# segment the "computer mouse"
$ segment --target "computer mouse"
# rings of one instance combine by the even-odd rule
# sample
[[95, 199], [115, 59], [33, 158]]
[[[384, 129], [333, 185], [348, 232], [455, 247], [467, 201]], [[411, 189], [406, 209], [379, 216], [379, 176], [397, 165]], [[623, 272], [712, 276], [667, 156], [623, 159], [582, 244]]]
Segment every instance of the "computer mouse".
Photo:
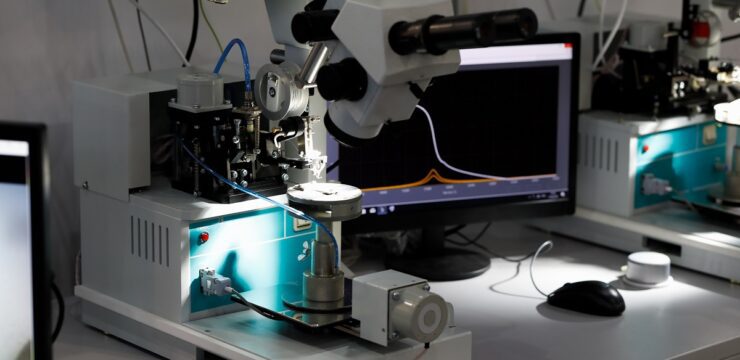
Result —
[[551, 293], [547, 298], [547, 303], [554, 306], [578, 312], [595, 315], [604, 316], [619, 316], [625, 311], [625, 304], [621, 295], [616, 288], [606, 283], [599, 281], [580, 281], [582, 282], [567, 283], [560, 288]]

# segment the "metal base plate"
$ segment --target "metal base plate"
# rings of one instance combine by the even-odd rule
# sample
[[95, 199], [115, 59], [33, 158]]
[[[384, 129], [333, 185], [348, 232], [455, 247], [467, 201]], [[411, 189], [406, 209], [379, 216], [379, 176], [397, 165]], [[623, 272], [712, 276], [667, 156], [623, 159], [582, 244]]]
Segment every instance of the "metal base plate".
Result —
[[716, 194], [720, 193], [722, 189], [712, 189], [705, 192], [693, 192], [685, 197], [675, 197], [673, 200], [679, 203], [688, 204], [704, 216], [721, 220], [726, 220], [732, 222], [736, 222], [740, 221], [740, 206], [730, 206], [725, 202], [717, 198]]
[[722, 189], [714, 189], [711, 191], [709, 191], [708, 196], [710, 200], [717, 204], [727, 207], [740, 207], [740, 198], [725, 195], [728, 193]]
[[[339, 312], [314, 312], [302, 311], [290, 306], [286, 305], [283, 299], [293, 299], [302, 298], [302, 287], [298, 285], [278, 285], [278, 286], [247, 291], [241, 294], [245, 299], [262, 310], [276, 316], [281, 319], [299, 326], [315, 329], [336, 325], [347, 322], [351, 320], [351, 311]], [[237, 299], [231, 298], [237, 302]]]
[[351, 312], [351, 297], [346, 297], [340, 301], [332, 302], [317, 302], [304, 299], [302, 293], [292, 292], [284, 293], [282, 299], [284, 304], [290, 308], [298, 311], [318, 313], [334, 313]]

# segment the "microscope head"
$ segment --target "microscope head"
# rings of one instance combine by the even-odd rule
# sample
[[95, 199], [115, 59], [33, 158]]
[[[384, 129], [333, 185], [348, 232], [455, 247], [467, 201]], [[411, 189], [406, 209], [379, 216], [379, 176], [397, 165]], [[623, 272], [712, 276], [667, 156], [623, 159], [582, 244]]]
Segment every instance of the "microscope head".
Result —
[[295, 16], [292, 23], [293, 36], [300, 42], [322, 42], [331, 49], [331, 55], [318, 72], [316, 82], [320, 95], [330, 102], [324, 121], [328, 131], [342, 144], [353, 146], [361, 145], [375, 138], [385, 124], [410, 118], [420, 95], [428, 86], [432, 78], [457, 72], [460, 62], [459, 49], [489, 46], [499, 42], [525, 39], [534, 35], [537, 29], [537, 18], [531, 10], [525, 9], [470, 15], [454, 16], [452, 4], [449, 0], [411, 0], [402, 2], [386, 0], [329, 0], [322, 10], [305, 11]]

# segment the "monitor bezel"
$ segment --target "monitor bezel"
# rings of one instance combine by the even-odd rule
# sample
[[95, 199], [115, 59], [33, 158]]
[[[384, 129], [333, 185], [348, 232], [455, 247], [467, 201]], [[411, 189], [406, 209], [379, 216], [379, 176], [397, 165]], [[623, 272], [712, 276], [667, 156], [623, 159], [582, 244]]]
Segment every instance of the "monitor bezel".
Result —
[[49, 178], [49, 164], [46, 145], [46, 126], [42, 124], [0, 121], [0, 139], [27, 142], [29, 146], [29, 161], [31, 221], [31, 238], [33, 309], [33, 356], [37, 359], [52, 359], [51, 342], [51, 276], [49, 260], [48, 222]]
[[571, 95], [569, 160], [568, 179], [568, 197], [564, 199], [528, 200], [512, 202], [502, 202], [501, 198], [445, 202], [405, 206], [407, 211], [390, 213], [386, 215], [364, 215], [354, 220], [343, 222], [343, 233], [347, 234], [386, 231], [433, 226], [520, 219], [531, 217], [542, 217], [574, 214], [576, 206], [576, 177], [578, 100], [581, 40], [579, 33], [553, 33], [538, 35], [527, 41], [505, 43], [498, 46], [569, 43], [573, 46], [571, 77], [572, 90]]

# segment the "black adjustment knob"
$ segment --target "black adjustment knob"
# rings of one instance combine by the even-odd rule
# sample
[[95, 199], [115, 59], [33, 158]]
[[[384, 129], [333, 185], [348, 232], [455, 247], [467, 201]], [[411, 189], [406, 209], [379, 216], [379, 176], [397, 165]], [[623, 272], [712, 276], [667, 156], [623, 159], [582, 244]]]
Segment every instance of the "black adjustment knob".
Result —
[[337, 39], [331, 28], [339, 13], [339, 10], [320, 10], [316, 11], [306, 11], [298, 14], [292, 19], [291, 28], [294, 38], [300, 43], [317, 42]]
[[327, 100], [332, 101], [344, 100], [355, 101], [362, 99], [366, 92], [368, 84], [368, 76], [366, 72], [359, 62], [353, 58], [347, 58], [337, 63], [326, 65], [320, 69], [316, 80], [319, 92], [322, 97]]

